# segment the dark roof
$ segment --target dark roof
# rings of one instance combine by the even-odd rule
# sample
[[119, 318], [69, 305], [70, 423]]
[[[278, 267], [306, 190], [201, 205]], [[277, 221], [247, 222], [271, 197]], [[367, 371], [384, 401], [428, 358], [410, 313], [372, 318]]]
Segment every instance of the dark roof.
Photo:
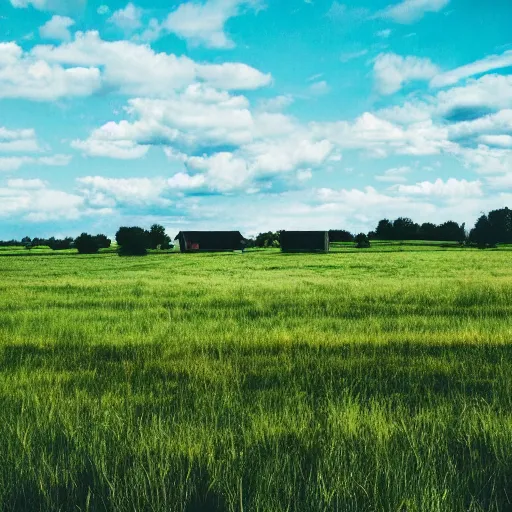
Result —
[[181, 234], [182, 235], [189, 239], [198, 238], [205, 239], [203, 238], [218, 237], [223, 237], [221, 238], [229, 237], [234, 239], [245, 240], [239, 231], [181, 231], [176, 235], [175, 240], [179, 238]]

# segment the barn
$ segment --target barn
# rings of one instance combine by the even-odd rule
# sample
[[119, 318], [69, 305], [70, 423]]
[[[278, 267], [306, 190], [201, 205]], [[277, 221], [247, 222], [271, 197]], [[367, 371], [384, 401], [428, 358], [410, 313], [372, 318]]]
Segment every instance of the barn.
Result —
[[327, 231], [282, 231], [280, 235], [280, 241], [282, 252], [329, 252], [329, 235]]
[[247, 240], [243, 237], [239, 231], [180, 231], [174, 239], [179, 241], [181, 252], [225, 252], [238, 250], [242, 250], [245, 246]]

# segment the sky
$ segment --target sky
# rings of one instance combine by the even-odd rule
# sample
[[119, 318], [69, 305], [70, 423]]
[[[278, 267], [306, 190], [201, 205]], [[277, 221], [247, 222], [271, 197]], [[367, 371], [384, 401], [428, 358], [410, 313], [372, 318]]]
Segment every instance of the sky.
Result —
[[420, 223], [453, 220], [472, 226], [481, 212], [512, 205], [512, 6], [511, 0], [357, 0], [345, 3], [331, 0], [141, 0], [129, 3], [117, 0], [0, 0], [0, 239], [42, 236], [75, 236], [83, 232], [114, 234], [119, 226], [163, 224], [171, 235], [183, 229], [234, 229], [246, 235], [277, 229], [346, 229], [357, 232], [374, 229], [379, 219], [407, 216]]

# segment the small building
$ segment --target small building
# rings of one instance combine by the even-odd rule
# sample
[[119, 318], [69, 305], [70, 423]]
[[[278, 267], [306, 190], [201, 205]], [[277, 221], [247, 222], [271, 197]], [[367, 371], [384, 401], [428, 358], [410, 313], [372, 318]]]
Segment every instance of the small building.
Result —
[[327, 231], [282, 231], [280, 235], [280, 243], [282, 251], [286, 253], [293, 252], [321, 252], [325, 253], [329, 252], [329, 235]]
[[239, 231], [180, 231], [174, 239], [179, 241], [181, 252], [226, 252], [244, 249], [247, 241]]

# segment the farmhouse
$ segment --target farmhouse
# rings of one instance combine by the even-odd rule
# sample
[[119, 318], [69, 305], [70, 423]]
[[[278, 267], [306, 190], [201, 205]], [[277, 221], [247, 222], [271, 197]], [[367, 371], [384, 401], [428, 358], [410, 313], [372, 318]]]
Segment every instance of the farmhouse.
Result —
[[180, 231], [174, 239], [179, 241], [181, 252], [217, 252], [241, 250], [245, 247], [246, 240], [239, 231]]
[[327, 231], [282, 231], [280, 235], [280, 241], [282, 252], [329, 252], [329, 235]]

